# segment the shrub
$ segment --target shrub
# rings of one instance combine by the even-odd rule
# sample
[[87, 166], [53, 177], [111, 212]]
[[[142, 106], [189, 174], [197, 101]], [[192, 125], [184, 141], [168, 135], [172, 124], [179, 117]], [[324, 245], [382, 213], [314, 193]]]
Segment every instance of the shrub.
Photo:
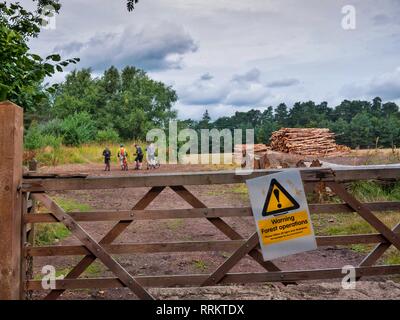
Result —
[[40, 125], [40, 129], [42, 133], [42, 134], [47, 135], [57, 136], [58, 137], [62, 136], [63, 132], [62, 125], [63, 121], [60, 119], [56, 118], [56, 119], [51, 120], [48, 122]]
[[57, 165], [59, 161], [60, 156], [60, 152], [63, 138], [61, 137], [60, 137], [48, 135], [44, 136], [44, 142], [46, 147], [45, 153], [48, 154], [48, 158], [53, 166]]
[[80, 113], [76, 113], [65, 118], [62, 123], [63, 143], [66, 145], [74, 146], [78, 146], [81, 144], [93, 141], [95, 136], [96, 130], [94, 122], [91, 117], [87, 112], [82, 112]]
[[24, 139], [24, 145], [25, 149], [30, 150], [35, 150], [40, 149], [45, 146], [44, 139], [44, 138], [38, 125], [36, 122], [33, 122], [29, 128], [26, 132]]
[[121, 139], [120, 138], [116, 130], [112, 128], [108, 128], [110, 129], [102, 130], [101, 130], [97, 132], [96, 141], [100, 143], [104, 142], [108, 142], [113, 143], [117, 142]]

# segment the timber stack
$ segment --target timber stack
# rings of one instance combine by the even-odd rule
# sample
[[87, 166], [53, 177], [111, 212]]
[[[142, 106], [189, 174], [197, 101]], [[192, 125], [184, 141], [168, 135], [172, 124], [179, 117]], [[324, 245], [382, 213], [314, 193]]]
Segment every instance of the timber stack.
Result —
[[263, 154], [267, 152], [269, 150], [271, 150], [272, 149], [268, 146], [264, 144], [260, 144], [248, 145], [248, 146], [245, 144], [237, 144], [236, 146], [235, 144], [234, 150], [235, 154], [237, 153], [241, 154], [239, 153], [245, 154], [246, 152], [246, 147], [254, 149], [253, 150], [254, 154]]
[[273, 133], [270, 139], [270, 146], [272, 150], [287, 153], [291, 153], [300, 155], [319, 156], [329, 156], [338, 155], [349, 152], [350, 148], [336, 144], [335, 139], [335, 135], [329, 129], [321, 128], [283, 128]]

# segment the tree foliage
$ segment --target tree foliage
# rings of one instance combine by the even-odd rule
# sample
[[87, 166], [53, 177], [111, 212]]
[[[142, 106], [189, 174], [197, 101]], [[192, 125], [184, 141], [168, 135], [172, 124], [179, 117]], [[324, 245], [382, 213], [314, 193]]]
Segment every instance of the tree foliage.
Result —
[[135, 7], [135, 5], [140, 1], [138, 0], [127, 0], [127, 7], [128, 11], [133, 11]]
[[[18, 2], [13, 2], [9, 3], [6, 1], [0, 2], [0, 90], [2, 94], [0, 98], [5, 99], [7, 98], [17, 103], [26, 109], [30, 108], [35, 112], [35, 106], [40, 100], [44, 98], [46, 93], [42, 90], [41, 85], [44, 79], [53, 75], [57, 72], [62, 72], [65, 67], [72, 63], [76, 63], [80, 60], [76, 58], [62, 61], [60, 54], [52, 54], [44, 58], [31, 52], [28, 45], [29, 39], [39, 36], [45, 6], [50, 5], [54, 7], [57, 13], [62, 6], [56, 1], [33, 0], [37, 3], [37, 9], [33, 12], [28, 11]], [[55, 90], [53, 87], [48, 90]]]
[[[73, 117], [84, 114], [87, 121], [93, 123], [96, 132], [101, 131], [103, 136], [113, 131], [117, 136], [124, 140], [133, 139], [144, 140], [148, 131], [154, 127], [166, 128], [170, 120], [176, 118], [176, 112], [172, 107], [177, 98], [176, 91], [160, 82], [152, 80], [144, 71], [133, 67], [126, 67], [121, 71], [114, 67], [110, 67], [99, 77], [93, 77], [91, 69], [75, 70], [68, 74], [65, 81], [59, 85], [58, 89], [49, 99], [49, 109], [41, 111], [46, 114], [35, 113], [36, 120], [46, 122], [46, 116], [50, 121], [42, 125], [44, 132], [53, 130], [53, 134], [59, 135], [61, 131], [66, 132], [64, 121], [71, 118], [71, 130], [75, 131], [69, 139], [65, 138], [66, 144], [78, 144], [82, 141], [78, 126], [84, 126], [84, 121], [80, 123], [72, 121]], [[96, 134], [85, 135], [85, 143], [90, 138], [94, 139]]]

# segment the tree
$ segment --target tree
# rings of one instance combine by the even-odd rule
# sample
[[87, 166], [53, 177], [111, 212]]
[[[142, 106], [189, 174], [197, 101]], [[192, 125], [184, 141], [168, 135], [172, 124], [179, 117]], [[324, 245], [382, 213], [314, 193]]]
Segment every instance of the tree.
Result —
[[211, 118], [209, 114], [208, 110], [206, 110], [203, 115], [201, 120], [198, 125], [198, 128], [201, 129], [209, 129], [210, 127]]
[[367, 147], [374, 146], [377, 138], [374, 134], [374, 129], [370, 115], [366, 111], [356, 115], [352, 120], [350, 124], [350, 135], [351, 143], [352, 147], [359, 147], [363, 148]]
[[261, 116], [261, 120], [259, 125], [255, 127], [255, 131], [256, 141], [258, 143], [268, 144], [271, 136], [274, 131], [278, 130], [280, 126], [279, 125], [276, 121], [274, 121], [273, 109], [272, 107], [268, 107], [262, 114]]
[[173, 104], [177, 99], [176, 91], [162, 83], [151, 79], [144, 71], [133, 67], [126, 67], [121, 71], [113, 67], [109, 67], [100, 78], [94, 78], [90, 69], [75, 70], [68, 74], [64, 83], [60, 84], [59, 88], [53, 97], [54, 103], [52, 113], [59, 118], [64, 118], [73, 113], [87, 112], [91, 117], [100, 131], [109, 128], [114, 128], [122, 139], [145, 139], [147, 131], [152, 127], [166, 128], [170, 120], [176, 118], [176, 112], [173, 108]]
[[379, 97], [377, 97], [373, 99], [373, 102], [371, 108], [371, 114], [377, 117], [379, 117], [381, 115], [382, 111], [382, 99]]
[[397, 116], [398, 116], [399, 110], [399, 108], [396, 103], [390, 102], [388, 102], [382, 105], [382, 113], [384, 117]]
[[[57, 1], [43, 1], [38, 0], [36, 11], [32, 12], [25, 9], [18, 2], [12, 3], [5, 1], [0, 3], [0, 99], [10, 99], [23, 107], [27, 110], [35, 111], [35, 104], [39, 104], [41, 99], [46, 97], [45, 93], [40, 89], [40, 85], [46, 77], [50, 77], [57, 72], [62, 72], [64, 67], [68, 66], [71, 63], [76, 63], [80, 60], [77, 58], [61, 61], [60, 55], [54, 54], [43, 58], [36, 54], [30, 52], [28, 44], [30, 38], [37, 37], [40, 31], [43, 9], [46, 5], [52, 5], [58, 13], [61, 6]], [[48, 90], [55, 90], [54, 86]]]
[[286, 104], [282, 103], [278, 105], [275, 110], [275, 118], [274, 118], [279, 127], [286, 127], [288, 124], [288, 110]]

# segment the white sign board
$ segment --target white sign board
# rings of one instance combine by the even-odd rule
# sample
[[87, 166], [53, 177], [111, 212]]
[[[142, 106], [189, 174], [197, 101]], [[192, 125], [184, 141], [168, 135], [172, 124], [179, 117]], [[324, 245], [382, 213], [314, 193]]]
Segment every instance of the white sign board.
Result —
[[317, 248], [312, 222], [301, 177], [299, 170], [288, 170], [283, 172], [248, 180], [246, 182], [249, 192], [251, 204], [260, 240], [260, 244], [264, 260], [266, 261], [294, 254], [312, 250]]

